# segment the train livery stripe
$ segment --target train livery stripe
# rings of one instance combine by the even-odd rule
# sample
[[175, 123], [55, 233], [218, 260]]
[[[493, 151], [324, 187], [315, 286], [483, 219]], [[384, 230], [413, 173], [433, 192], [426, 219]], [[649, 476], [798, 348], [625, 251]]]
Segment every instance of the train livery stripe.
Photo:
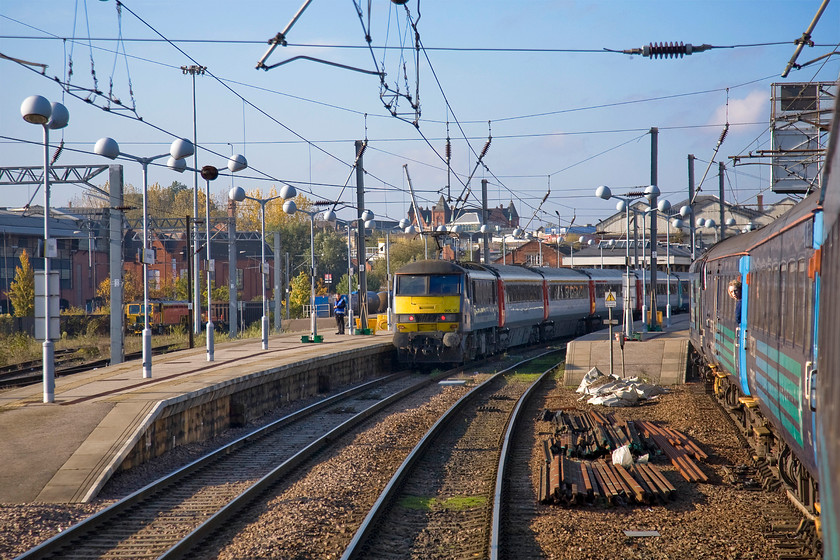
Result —
[[780, 423], [788, 430], [795, 441], [801, 446], [803, 445], [802, 418], [799, 404], [802, 398], [801, 389], [801, 367], [796, 361], [761, 341], [756, 341], [756, 350], [764, 356], [755, 355], [756, 365], [763, 375], [757, 375], [756, 380], [762, 387], [766, 395], [765, 402], [769, 404], [774, 403], [776, 407], [771, 407]]
[[726, 327], [719, 324], [715, 336], [715, 344], [718, 358], [724, 361], [730, 373], [734, 375], [737, 372], [734, 360], [735, 345], [734, 340], [734, 332]]

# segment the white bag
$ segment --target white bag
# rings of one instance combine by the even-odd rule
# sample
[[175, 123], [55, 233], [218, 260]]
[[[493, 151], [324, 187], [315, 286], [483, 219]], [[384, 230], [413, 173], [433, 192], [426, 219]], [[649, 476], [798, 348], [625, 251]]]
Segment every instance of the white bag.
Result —
[[632, 466], [634, 461], [628, 445], [625, 445], [617, 449], [612, 452], [612, 458], [613, 464], [620, 465], [626, 468]]

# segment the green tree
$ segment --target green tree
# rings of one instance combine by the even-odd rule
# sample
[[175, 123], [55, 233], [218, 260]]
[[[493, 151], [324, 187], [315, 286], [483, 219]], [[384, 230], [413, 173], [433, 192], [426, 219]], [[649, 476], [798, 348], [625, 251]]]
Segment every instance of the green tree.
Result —
[[[335, 286], [335, 293], [342, 294], [348, 294], [348, 285], [349, 277], [347, 273], [344, 273], [341, 277], [339, 281]], [[353, 279], [356, 279], [355, 275]]]
[[17, 317], [23, 317], [32, 316], [34, 312], [35, 289], [34, 288], [34, 271], [30, 263], [27, 251], [24, 249], [20, 257], [20, 266], [16, 267], [15, 278], [11, 284], [9, 292], [7, 294], [14, 309], [14, 315]]
[[317, 233], [315, 237], [315, 249], [316, 255], [317, 271], [319, 278], [323, 278], [325, 274], [332, 274], [333, 278], [338, 278], [342, 273], [346, 273], [347, 267], [347, 247], [346, 236], [334, 230], [329, 229]]
[[299, 318], [303, 317], [303, 311], [304, 305], [309, 305], [310, 301], [311, 287], [309, 275], [305, 271], [301, 271], [291, 282], [291, 293], [289, 298], [290, 314], [292, 318]]

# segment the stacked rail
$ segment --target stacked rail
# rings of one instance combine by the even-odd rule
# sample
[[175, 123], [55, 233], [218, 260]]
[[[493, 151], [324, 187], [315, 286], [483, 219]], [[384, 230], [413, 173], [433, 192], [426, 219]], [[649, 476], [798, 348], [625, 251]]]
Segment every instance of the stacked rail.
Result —
[[[614, 504], [664, 502], [672, 498], [676, 489], [658, 467], [648, 462], [648, 458], [667, 457], [678, 473], [688, 482], [705, 482], [709, 479], [697, 463], [709, 457], [695, 442], [681, 432], [646, 421], [617, 421], [611, 416], [596, 412], [562, 411], [555, 414], [547, 414], [555, 423], [555, 434], [542, 442], [545, 459], [540, 472], [540, 502], [570, 505], [598, 502]], [[648, 455], [626, 468], [609, 460], [612, 452], [624, 446], [635, 456]]]

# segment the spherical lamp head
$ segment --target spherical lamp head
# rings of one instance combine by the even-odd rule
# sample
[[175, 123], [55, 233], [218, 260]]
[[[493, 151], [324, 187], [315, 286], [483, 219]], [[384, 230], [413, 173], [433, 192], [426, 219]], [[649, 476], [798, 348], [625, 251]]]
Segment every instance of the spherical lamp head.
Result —
[[364, 224], [365, 229], [375, 229], [375, 221], [371, 219], [365, 221]]
[[414, 225], [410, 225], [405, 228], [405, 233], [411, 235], [415, 234], [416, 233], [416, 229]]
[[663, 200], [658, 201], [657, 207], [660, 212], [666, 213], [670, 212], [671, 208], [671, 204], [667, 199], [663, 199]]
[[522, 229], [517, 227], [517, 228], [514, 229], [513, 234], [514, 237], [519, 237], [521, 236], [523, 232]]
[[51, 105], [51, 115], [47, 125], [50, 129], [61, 129], [65, 127], [69, 124], [69, 112], [63, 104], [54, 101]]
[[685, 224], [683, 220], [679, 218], [677, 218], [672, 221], [672, 226], [675, 228], [682, 228], [686, 225]]
[[456, 225], [458, 224], [454, 225], [450, 225], [449, 227], [449, 231], [453, 233], [460, 233], [461, 229], [460, 225]]
[[616, 203], [616, 210], [619, 212], [624, 212], [627, 210], [628, 206], [627, 202], [624, 200], [618, 200], [620, 201]]
[[288, 199], [283, 204], [283, 210], [286, 214], [293, 215], [296, 213], [297, 209], [296, 204], [294, 200]]
[[207, 166], [202, 167], [200, 171], [201, 177], [207, 181], [212, 181], [216, 179], [219, 174], [218, 170], [215, 166], [209, 165], [205, 165]]
[[170, 155], [175, 159], [183, 159], [192, 156], [194, 153], [194, 146], [190, 140], [180, 138], [173, 141], [170, 147]]
[[704, 218], [700, 217], [698, 217], [695, 222], [696, 227], [705, 227], [705, 223], [706, 221]]
[[705, 227], [710, 229], [716, 227], [717, 224], [716, 223], [713, 219], [707, 219], [705, 222]]
[[171, 170], [181, 173], [186, 169], [186, 159], [177, 159], [173, 157], [169, 157], [167, 161], [167, 167]]
[[107, 137], [103, 137], [97, 141], [94, 147], [94, 152], [97, 154], [113, 160], [119, 156], [120, 152], [118, 143], [114, 139]]
[[336, 214], [334, 210], [330, 209], [331, 210], [326, 210], [323, 214], [323, 219], [328, 222], [335, 222], [337, 218]]
[[366, 209], [362, 212], [361, 217], [361, 219], [366, 222], [370, 221], [374, 219], [374, 213], [371, 211]]
[[728, 218], [725, 223], [727, 227], [732, 227], [736, 225], [736, 220], [733, 218]]
[[486, 224], [482, 224], [479, 230], [480, 232], [480, 233], [484, 234], [488, 232], [489, 230], [488, 226]]
[[234, 172], [240, 171], [247, 168], [247, 162], [246, 157], [240, 154], [235, 155], [230, 157], [227, 164], [229, 171]]
[[680, 208], [679, 214], [684, 218], [688, 216], [692, 213], [692, 207], [687, 205], [685, 205]]
[[246, 197], [245, 190], [241, 187], [235, 187], [229, 190], [229, 199], [233, 201], [240, 202], [244, 201]]
[[607, 186], [598, 186], [595, 192], [595, 195], [600, 198], [605, 200], [609, 200], [612, 197], [610, 188]]
[[655, 185], [651, 185], [645, 188], [645, 198], [650, 201], [656, 198], [660, 195], [660, 189]]
[[404, 218], [400, 220], [398, 225], [400, 229], [404, 229], [403, 230], [408, 227], [409, 223], [410, 222], [406, 219]]
[[20, 111], [23, 118], [26, 122], [43, 125], [48, 123], [51, 115], [52, 109], [50, 102], [42, 96], [35, 95], [26, 98], [21, 104]]
[[294, 186], [286, 184], [281, 188], [279, 193], [281, 198], [285, 200], [293, 199], [296, 195], [296, 190]]
[[587, 245], [591, 247], [594, 243], [594, 241], [593, 239], [589, 239], [587, 242]]

